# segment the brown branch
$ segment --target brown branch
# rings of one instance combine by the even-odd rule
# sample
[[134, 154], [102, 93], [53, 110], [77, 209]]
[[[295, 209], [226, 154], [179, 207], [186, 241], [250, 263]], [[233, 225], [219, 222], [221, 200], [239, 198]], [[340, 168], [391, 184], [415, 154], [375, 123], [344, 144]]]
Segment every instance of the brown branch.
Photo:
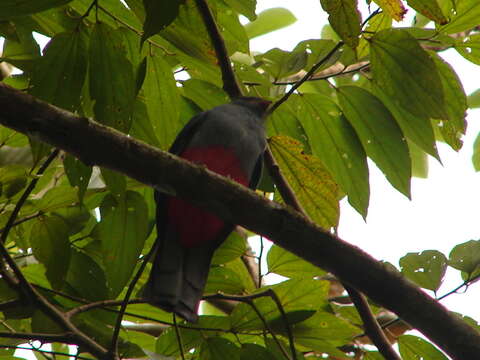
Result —
[[236, 80], [234, 72], [230, 64], [230, 61], [224, 41], [218, 30], [216, 23], [206, 1], [207, 0], [196, 0], [197, 6], [207, 30], [215, 50], [217, 59], [221, 70], [222, 76], [223, 88], [230, 98], [234, 99], [242, 96], [240, 88]]
[[358, 248], [325, 231], [298, 213], [258, 195], [254, 192], [204, 168], [193, 164], [87, 119], [78, 117], [71, 113], [40, 101], [4, 84], [0, 84], [0, 123], [25, 134], [34, 134], [43, 141], [68, 152], [87, 163], [105, 167], [122, 173], [134, 179], [163, 191], [171, 193], [217, 215], [225, 221], [238, 224], [270, 239], [278, 245], [304, 259], [334, 274], [343, 281], [360, 290], [375, 302], [394, 312], [405, 321], [419, 330], [454, 359], [476, 359], [480, 353], [480, 334], [388, 265], [378, 261]]
[[389, 341], [372, 312], [365, 296], [353, 288], [344, 284], [345, 287], [362, 320], [364, 326], [365, 332], [376, 347], [386, 360], [401, 360], [397, 353], [393, 349]]

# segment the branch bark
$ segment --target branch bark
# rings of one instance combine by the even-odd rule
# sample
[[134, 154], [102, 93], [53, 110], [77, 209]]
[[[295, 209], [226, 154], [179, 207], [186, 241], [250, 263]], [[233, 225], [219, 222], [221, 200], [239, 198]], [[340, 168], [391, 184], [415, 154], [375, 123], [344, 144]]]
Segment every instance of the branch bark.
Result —
[[171, 154], [159, 150], [88, 119], [78, 117], [71, 113], [40, 101], [4, 84], [0, 84], [0, 123], [15, 130], [32, 136], [68, 152], [89, 164], [103, 166], [122, 173], [148, 185], [175, 195], [212, 212], [228, 222], [236, 223], [270, 239], [278, 245], [312, 263], [334, 274], [343, 281], [360, 290], [373, 300], [395, 313], [434, 342], [454, 359], [472, 359], [480, 357], [480, 334], [389, 266], [376, 260], [358, 248], [323, 230], [297, 212], [257, 195], [252, 191], [208, 170], [201, 166], [191, 164]]

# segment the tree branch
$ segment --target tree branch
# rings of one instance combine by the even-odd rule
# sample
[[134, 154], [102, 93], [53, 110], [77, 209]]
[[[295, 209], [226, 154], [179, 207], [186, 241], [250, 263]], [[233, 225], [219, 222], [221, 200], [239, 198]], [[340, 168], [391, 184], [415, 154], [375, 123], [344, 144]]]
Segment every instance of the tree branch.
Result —
[[369, 298], [395, 313], [411, 325], [419, 330], [454, 359], [475, 359], [480, 353], [480, 334], [405, 278], [389, 265], [379, 262], [358, 248], [323, 230], [298, 213], [262, 197], [254, 192], [200, 166], [193, 164], [87, 119], [78, 117], [71, 113], [40, 101], [4, 84], [0, 84], [0, 123], [25, 134], [34, 135], [41, 140], [68, 152], [89, 164], [103, 166], [122, 173], [143, 183], [175, 195], [217, 215], [225, 221], [238, 224], [270, 239], [283, 248], [332, 273], [342, 280], [366, 294]]
[[231, 66], [229, 58], [225, 44], [221, 35], [206, 1], [207, 0], [196, 0], [197, 6], [207, 30], [215, 50], [217, 59], [221, 70], [222, 76], [223, 88], [228, 95], [233, 99], [242, 96], [240, 88], [236, 80], [235, 75]]

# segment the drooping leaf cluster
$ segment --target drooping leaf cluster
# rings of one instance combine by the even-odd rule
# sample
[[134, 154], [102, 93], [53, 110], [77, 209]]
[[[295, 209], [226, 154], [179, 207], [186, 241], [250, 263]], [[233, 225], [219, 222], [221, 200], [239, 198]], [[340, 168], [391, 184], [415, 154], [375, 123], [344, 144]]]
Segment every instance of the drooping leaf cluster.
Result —
[[[392, 20], [402, 21], [406, 5], [401, 1], [375, 1], [384, 11], [369, 15], [358, 12], [356, 0], [320, 0], [323, 9], [329, 14], [329, 25], [323, 26], [321, 39], [305, 39], [290, 52], [276, 47], [260, 54], [249, 48], [249, 39], [289, 25], [296, 20], [286, 9], [275, 8], [256, 15], [256, 0], [210, 0], [210, 6], [244, 94], [278, 100], [316, 64], [321, 63], [316, 72], [270, 116], [267, 125], [269, 145], [281, 169], [310, 218], [326, 229], [338, 226], [340, 198], [344, 197], [365, 218], [369, 203], [369, 159], [375, 163], [395, 189], [410, 198], [411, 175], [425, 175], [427, 155], [440, 160], [435, 143], [440, 140], [459, 151], [466, 128], [467, 97], [452, 66], [437, 54], [451, 48], [473, 63], [480, 64], [479, 4], [477, 0], [441, 1], [406, 1], [411, 11], [417, 12], [413, 26], [392, 28]], [[28, 0], [2, 0], [0, 7], [0, 35], [4, 40], [1, 60], [20, 70], [2, 80], [56, 106], [93, 119], [162, 149], [167, 149], [183, 125], [197, 112], [228, 102], [212, 42], [193, 0]], [[89, 166], [67, 154], [60, 154], [39, 178], [36, 172], [51, 151], [45, 144], [2, 127], [0, 131], [0, 220], [3, 230], [31, 180], [39, 180], [17, 213], [4, 243], [29, 282], [35, 285], [49, 301], [64, 312], [90, 302], [122, 299], [135, 270], [155, 240], [153, 190], [110, 170]], [[130, 305], [125, 319], [133, 323], [121, 332], [120, 352], [123, 357], [137, 357], [155, 353], [163, 356], [208, 359], [284, 359], [289, 352], [288, 324], [295, 340], [298, 360], [313, 353], [326, 358], [343, 358], [352, 351], [366, 359], [379, 359], [377, 352], [367, 352], [357, 337], [364, 333], [357, 313], [351, 304], [341, 305], [330, 298], [340, 295], [324, 271], [274, 245], [268, 252], [266, 273], [275, 273], [288, 279], [272, 287], [286, 314], [286, 320], [270, 296], [254, 299], [255, 308], [245, 302], [226, 307], [227, 313], [207, 307], [198, 324], [179, 327], [182, 349], [174, 327], [158, 327], [153, 335], [140, 326], [145, 322], [172, 324], [171, 315], [144, 304]], [[399, 263], [403, 273], [420, 286], [437, 292], [448, 265], [461, 271], [466, 285], [478, 278], [480, 261], [478, 240], [456, 246], [448, 257], [433, 249], [404, 256]], [[205, 293], [251, 294], [266, 290], [253, 275], [244, 255], [249, 254], [244, 237], [234, 232], [216, 253]], [[1, 314], [3, 326], [20, 332], [61, 333], [56, 324], [34, 306], [25, 306], [3, 276], [0, 280], [0, 303], [12, 303]], [[72, 317], [73, 323], [99, 343], [108, 346], [117, 314], [100, 306]], [[445, 359], [444, 355], [423, 339], [402, 335], [397, 342], [403, 358]], [[260, 190], [274, 193], [274, 200], [283, 201], [265, 173]], [[468, 97], [469, 107], [479, 107], [479, 92]], [[16, 346], [24, 341], [0, 338], [0, 344]], [[474, 163], [480, 169], [480, 141], [477, 141]], [[140, 296], [146, 272], [137, 284], [134, 295]], [[0, 355], [13, 355], [13, 349], [0, 350]], [[48, 43], [43, 49], [39, 44], [46, 36]], [[250, 21], [242, 25], [240, 14]]]

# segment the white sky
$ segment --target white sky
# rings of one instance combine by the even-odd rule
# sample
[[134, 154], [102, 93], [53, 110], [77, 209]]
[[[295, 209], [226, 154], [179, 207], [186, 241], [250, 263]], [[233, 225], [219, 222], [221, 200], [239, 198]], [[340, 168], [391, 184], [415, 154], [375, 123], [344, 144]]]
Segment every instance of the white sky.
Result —
[[[407, 253], [431, 249], [441, 250], [448, 258], [449, 251], [457, 244], [470, 240], [480, 238], [479, 206], [480, 202], [480, 173], [475, 173], [471, 161], [473, 142], [480, 129], [480, 110], [468, 112], [468, 128], [463, 148], [458, 154], [442, 143], [437, 146], [444, 166], [431, 157], [429, 163], [430, 170], [428, 179], [412, 179], [412, 202], [390, 186], [381, 172], [369, 161], [371, 194], [369, 213], [366, 222], [344, 201], [342, 202], [339, 235], [345, 240], [358, 246], [380, 260], [386, 260], [398, 266], [398, 260]], [[293, 1], [289, 0], [258, 0], [257, 12], [272, 7], [284, 7], [290, 9], [297, 18], [297, 22], [289, 27], [252, 40], [251, 49], [257, 51], [265, 51], [275, 46], [289, 51], [300, 41], [310, 38], [318, 38], [322, 27], [326, 22], [327, 17], [323, 11], [318, 0]], [[454, 68], [461, 79], [467, 95], [479, 87], [479, 80], [480, 68], [465, 60], [452, 49], [441, 54]], [[468, 289], [467, 295], [452, 295], [441, 302], [450, 309], [472, 317], [480, 322], [480, 310], [478, 303], [480, 296], [480, 287], [475, 284]], [[458, 271], [449, 271], [439, 294], [440, 296], [462, 283]], [[409, 22], [401, 25], [408, 26]]]

